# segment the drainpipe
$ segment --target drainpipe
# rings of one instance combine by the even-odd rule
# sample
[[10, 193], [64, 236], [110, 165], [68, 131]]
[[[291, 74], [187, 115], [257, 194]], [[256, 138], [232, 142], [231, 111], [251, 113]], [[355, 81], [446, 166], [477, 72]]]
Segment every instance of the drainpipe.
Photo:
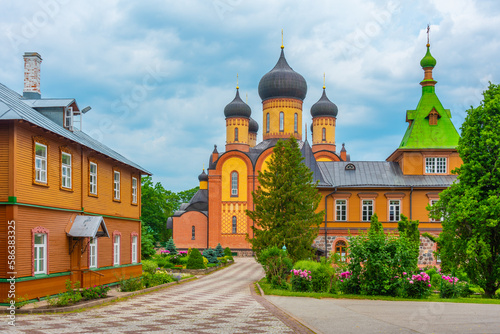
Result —
[[328, 258], [327, 245], [327, 201], [328, 197], [336, 193], [337, 191], [337, 187], [335, 187], [335, 190], [327, 195], [325, 197], [325, 230], [324, 234], [325, 244], [325, 258]]
[[410, 220], [412, 220], [412, 200], [413, 186], [411, 186], [410, 191]]

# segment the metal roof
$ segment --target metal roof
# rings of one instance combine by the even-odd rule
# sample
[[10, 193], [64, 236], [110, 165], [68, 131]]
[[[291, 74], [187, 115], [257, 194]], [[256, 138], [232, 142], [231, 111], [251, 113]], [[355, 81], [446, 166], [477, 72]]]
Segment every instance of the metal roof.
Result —
[[[129, 160], [113, 150], [84, 133], [76, 129], [72, 132], [66, 129], [62, 126], [54, 122], [37, 111], [24, 102], [22, 96], [0, 83], [0, 120], [24, 120], [75, 142], [105, 155], [115, 160], [137, 169], [145, 174], [151, 175], [151, 173], [137, 164]], [[62, 99], [63, 102], [71, 99]]]
[[89, 237], [93, 238], [98, 237], [110, 237], [108, 232], [102, 216], [94, 216], [78, 215], [75, 219], [68, 234], [69, 236], [83, 238]]
[[64, 98], [60, 99], [22, 99], [21, 101], [25, 103], [29, 106], [34, 108], [41, 107], [41, 108], [48, 107], [67, 107], [74, 103], [76, 103], [75, 99], [69, 98]]
[[[351, 162], [318, 162], [318, 166], [325, 180], [329, 187], [426, 187], [449, 187], [456, 179], [456, 175], [403, 175], [398, 163], [394, 162], [378, 161], [355, 161]], [[354, 164], [355, 170], [345, 170], [347, 164]]]

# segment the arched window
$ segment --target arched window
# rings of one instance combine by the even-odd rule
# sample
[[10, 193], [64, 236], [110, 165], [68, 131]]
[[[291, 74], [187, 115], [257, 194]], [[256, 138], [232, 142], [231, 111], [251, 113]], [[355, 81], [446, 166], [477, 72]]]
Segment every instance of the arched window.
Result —
[[335, 246], [335, 253], [339, 254], [342, 262], [345, 262], [347, 258], [347, 245], [345, 241], [341, 240], [337, 242]]
[[322, 141], [326, 141], [326, 128], [322, 128]]
[[298, 115], [296, 112], [294, 115], [294, 132], [297, 133], [298, 131]]
[[437, 125], [438, 121], [438, 117], [439, 115], [435, 109], [433, 109], [429, 115], [429, 125]]
[[279, 117], [279, 131], [284, 131], [284, 113], [282, 112], [280, 112]]
[[237, 234], [237, 218], [238, 217], [234, 216], [232, 218], [232, 232], [233, 234]]
[[234, 141], [238, 141], [238, 128], [235, 128], [234, 131]]
[[192, 229], [192, 240], [195, 240], [195, 227], [193, 224]]
[[231, 196], [234, 197], [238, 196], [238, 172], [234, 171], [231, 174]]
[[266, 132], [269, 133], [270, 129], [270, 115], [268, 112], [266, 115]]

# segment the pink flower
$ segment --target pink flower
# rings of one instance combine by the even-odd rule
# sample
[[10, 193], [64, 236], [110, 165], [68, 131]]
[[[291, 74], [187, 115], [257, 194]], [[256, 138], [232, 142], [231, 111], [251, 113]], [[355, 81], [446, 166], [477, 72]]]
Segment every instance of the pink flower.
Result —
[[431, 287], [431, 284], [428, 284], [428, 287]]
[[409, 280], [411, 281], [408, 283], [413, 284], [414, 283], [413, 280]]
[[403, 275], [407, 275], [407, 273], [405, 272], [403, 272]]
[[343, 282], [343, 280], [340, 281]]

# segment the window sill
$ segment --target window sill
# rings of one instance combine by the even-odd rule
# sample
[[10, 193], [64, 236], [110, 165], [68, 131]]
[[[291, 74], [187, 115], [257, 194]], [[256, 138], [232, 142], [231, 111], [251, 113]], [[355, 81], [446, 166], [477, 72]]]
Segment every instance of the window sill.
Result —
[[121, 201], [122, 200], [118, 199], [113, 198], [113, 200], [114, 202], [121, 203]]
[[91, 197], [98, 198], [98, 195], [96, 194], [90, 194], [89, 192], [88, 196]]
[[47, 188], [49, 187], [48, 183], [44, 183], [36, 181], [33, 181], [33, 184], [38, 186], [47, 187]]
[[66, 188], [61, 186], [60, 189], [61, 190], [68, 192], [74, 192], [73, 189], [74, 188]]

